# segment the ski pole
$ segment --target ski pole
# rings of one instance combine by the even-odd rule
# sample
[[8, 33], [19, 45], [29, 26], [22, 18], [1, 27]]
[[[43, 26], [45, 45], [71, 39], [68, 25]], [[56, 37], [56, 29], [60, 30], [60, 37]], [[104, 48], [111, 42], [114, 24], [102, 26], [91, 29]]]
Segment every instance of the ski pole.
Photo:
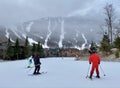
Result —
[[89, 65], [86, 78], [88, 77], [88, 75], [90, 68], [90, 63]]
[[40, 64], [42, 63], [38, 64], [34, 66], [33, 66], [26, 72], [30, 72], [32, 69], [33, 68], [36, 66], [42, 65]]
[[27, 73], [31, 71], [34, 66], [30, 68], [27, 72]]
[[102, 68], [100, 64], [100, 67], [105, 77], [107, 75], [105, 74], [103, 69]]

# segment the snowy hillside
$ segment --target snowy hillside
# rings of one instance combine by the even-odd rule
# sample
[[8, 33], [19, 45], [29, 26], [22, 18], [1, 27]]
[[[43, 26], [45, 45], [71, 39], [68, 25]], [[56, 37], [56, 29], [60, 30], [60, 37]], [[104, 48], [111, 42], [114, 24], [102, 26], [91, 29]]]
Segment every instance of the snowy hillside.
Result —
[[41, 72], [47, 72], [47, 74], [45, 74], [34, 76], [28, 75], [33, 73], [34, 68], [32, 68], [29, 72], [29, 69], [25, 67], [27, 67], [27, 60], [13, 61], [4, 62], [0, 62], [0, 88], [120, 88], [120, 83], [119, 85], [120, 79], [120, 69], [119, 71], [120, 63], [118, 62], [101, 62], [101, 65], [105, 72], [106, 76], [104, 76], [100, 68], [100, 74], [101, 78], [100, 79], [94, 78], [91, 80], [87, 78], [86, 79], [87, 72], [89, 65], [87, 61], [75, 61], [74, 58], [47, 58], [41, 60], [42, 63], [41, 68]]
[[75, 48], [82, 49], [89, 45], [93, 39], [98, 44], [101, 39], [101, 35], [99, 34], [100, 30], [98, 26], [94, 25], [96, 23], [93, 23], [89, 20], [88, 19], [89, 24], [86, 24], [84, 19], [77, 17], [50, 17], [46, 18], [42, 18], [37, 20], [33, 20], [16, 25], [8, 27], [2, 28], [0, 28], [0, 35], [1, 39], [4, 38], [4, 41], [8, 39], [10, 37], [13, 42], [18, 38], [19, 40], [24, 41], [27, 35], [29, 38], [29, 40], [30, 44], [40, 42], [43, 44], [44, 48], [48, 48], [52, 47], [55, 48], [62, 47], [66, 47], [71, 48], [69, 47]]

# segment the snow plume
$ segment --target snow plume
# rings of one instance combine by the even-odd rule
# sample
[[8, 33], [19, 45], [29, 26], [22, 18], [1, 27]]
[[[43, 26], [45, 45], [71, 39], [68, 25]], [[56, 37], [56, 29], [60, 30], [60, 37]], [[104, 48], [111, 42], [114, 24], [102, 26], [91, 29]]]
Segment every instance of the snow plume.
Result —
[[33, 24], [33, 22], [30, 22], [26, 28], [27, 32], [30, 32], [30, 30]]
[[79, 50], [83, 50], [82, 49], [80, 46], [76, 45], [73, 47]]
[[8, 39], [9, 37], [11, 41], [14, 42], [16, 42], [10, 38], [10, 35], [7, 28], [6, 29], [6, 35], [5, 35]]
[[87, 40], [84, 34], [82, 32], [82, 36], [85, 42], [84, 44], [83, 42], [81, 49], [83, 50], [84, 49], [86, 44], [87, 44]]
[[48, 40], [49, 40], [52, 33], [50, 29], [51, 25], [50, 20], [49, 18], [48, 27], [48, 32], [49, 32], [45, 40], [44, 46], [45, 48], [49, 48], [49, 46], [47, 44]]
[[37, 44], [37, 42], [31, 38], [28, 38], [28, 40], [31, 46], [32, 44], [33, 46], [33, 43]]
[[65, 35], [64, 28], [64, 20], [62, 20], [61, 25], [61, 33], [59, 43], [59, 48], [62, 48], [63, 46], [62, 41], [63, 43], [64, 35]]
[[[28, 37], [28, 42], [29, 40], [30, 45], [33, 45], [33, 43], [37, 44], [37, 42], [31, 38]], [[21, 35], [26, 39], [26, 35], [24, 34]]]
[[5, 35], [8, 39], [9, 37], [9, 33], [7, 28], [6, 31], [6, 35]]

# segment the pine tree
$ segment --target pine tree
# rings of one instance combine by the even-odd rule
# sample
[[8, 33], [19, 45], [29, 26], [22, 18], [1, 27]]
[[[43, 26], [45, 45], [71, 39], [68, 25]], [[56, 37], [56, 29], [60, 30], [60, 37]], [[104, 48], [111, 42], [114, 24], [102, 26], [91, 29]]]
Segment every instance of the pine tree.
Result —
[[37, 47], [37, 51], [41, 50], [40, 49], [40, 42], [38, 42]]
[[32, 56], [35, 52], [36, 53], [40, 55], [40, 57], [44, 57], [45, 55], [44, 54], [44, 50], [41, 44], [40, 43], [39, 41], [38, 44], [35, 44], [34, 42], [32, 49]]
[[14, 49], [12, 47], [12, 43], [9, 37], [7, 45], [6, 58], [6, 59], [11, 60], [12, 56], [13, 58], [14, 53]]
[[32, 50], [32, 56], [36, 51], [36, 45], [37, 44], [33, 43]]
[[95, 43], [92, 41], [90, 49], [92, 52], [93, 50], [96, 51], [96, 47], [97, 47]]
[[103, 36], [103, 38], [101, 42], [101, 45], [100, 50], [104, 52], [110, 52], [111, 48], [110, 41], [109, 37], [107, 33], [106, 32]]
[[114, 44], [116, 48], [120, 50], [120, 37], [116, 37], [118, 38], [115, 38]]
[[20, 49], [19, 41], [20, 40], [16, 39], [14, 50], [14, 55], [16, 59], [19, 59]]
[[44, 50], [41, 44], [40, 46], [40, 55], [42, 58], [46, 56], [44, 54]]
[[30, 53], [30, 47], [29, 46], [28, 35], [25, 40], [25, 45], [24, 46], [25, 50], [24, 51], [25, 57], [28, 57]]
[[115, 53], [115, 58], [119, 58], [120, 56], [118, 49]]
[[37, 47], [37, 51], [40, 56], [40, 57], [44, 57], [44, 50], [41, 44], [39, 43], [41, 42], [38, 42]]
[[109, 37], [107, 33], [106, 32], [103, 36], [103, 40], [101, 41], [109, 43], [110, 45], [110, 41]]

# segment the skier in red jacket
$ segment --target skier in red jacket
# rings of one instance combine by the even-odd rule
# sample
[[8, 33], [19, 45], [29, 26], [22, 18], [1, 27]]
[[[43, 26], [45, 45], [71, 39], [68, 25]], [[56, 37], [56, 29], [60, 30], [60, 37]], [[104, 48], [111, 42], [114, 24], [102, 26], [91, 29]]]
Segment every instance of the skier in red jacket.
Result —
[[99, 70], [98, 67], [100, 63], [101, 59], [98, 55], [97, 55], [95, 50], [93, 50], [89, 52], [91, 52], [91, 54], [89, 58], [89, 63], [91, 64], [92, 62], [92, 68], [90, 72], [90, 77], [88, 77], [92, 79], [92, 76], [94, 72], [95, 69], [96, 71], [97, 76], [95, 77], [100, 78], [99, 74]]

